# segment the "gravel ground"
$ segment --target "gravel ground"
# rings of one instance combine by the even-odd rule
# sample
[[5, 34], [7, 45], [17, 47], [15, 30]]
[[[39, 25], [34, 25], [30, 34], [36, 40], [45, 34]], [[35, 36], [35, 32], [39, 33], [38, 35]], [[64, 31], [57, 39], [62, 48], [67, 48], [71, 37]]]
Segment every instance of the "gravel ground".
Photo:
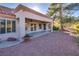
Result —
[[74, 41], [74, 37], [70, 36], [67, 34], [60, 32], [55, 32], [53, 33], [49, 33], [45, 35], [39, 37], [31, 40], [31, 41], [21, 43], [15, 46], [7, 48], [1, 48], [0, 51], [0, 55], [3, 56], [78, 56], [79, 54], [79, 49], [77, 45], [76, 45]]

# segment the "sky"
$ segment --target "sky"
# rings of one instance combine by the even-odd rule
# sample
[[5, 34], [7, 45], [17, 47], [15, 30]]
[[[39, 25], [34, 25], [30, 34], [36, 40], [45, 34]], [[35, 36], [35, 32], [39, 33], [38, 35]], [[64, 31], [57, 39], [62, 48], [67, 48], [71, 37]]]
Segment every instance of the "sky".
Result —
[[[0, 3], [0, 5], [6, 6], [12, 8], [16, 8], [17, 6], [17, 5], [21, 4], [26, 6], [39, 12], [43, 14], [46, 14], [50, 5], [50, 3]], [[72, 15], [75, 16], [79, 16], [79, 10], [78, 12], [76, 12]]]
[[[48, 3], [20, 3], [21, 4], [26, 6], [39, 12], [45, 14], [47, 13], [49, 5], [51, 4]], [[5, 3], [0, 3], [0, 5], [5, 6], [12, 8], [16, 8], [17, 5], [19, 5], [19, 3]]]

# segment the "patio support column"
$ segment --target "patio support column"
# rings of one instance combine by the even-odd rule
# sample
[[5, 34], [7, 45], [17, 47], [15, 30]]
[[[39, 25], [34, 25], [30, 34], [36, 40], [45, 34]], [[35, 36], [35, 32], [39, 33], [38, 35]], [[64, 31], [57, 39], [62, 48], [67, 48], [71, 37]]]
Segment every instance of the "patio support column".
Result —
[[22, 37], [25, 36], [25, 17], [20, 17], [19, 20], [19, 37], [22, 41]]
[[53, 23], [52, 21], [50, 27], [51, 25], [51, 32], [53, 32]]
[[46, 23], [46, 32], [49, 28], [48, 27], [49, 23]]

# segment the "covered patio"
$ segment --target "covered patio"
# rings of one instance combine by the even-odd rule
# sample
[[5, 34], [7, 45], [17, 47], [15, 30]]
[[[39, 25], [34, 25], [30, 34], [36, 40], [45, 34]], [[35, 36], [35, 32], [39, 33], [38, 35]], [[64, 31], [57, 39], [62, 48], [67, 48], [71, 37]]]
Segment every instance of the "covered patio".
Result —
[[[23, 41], [23, 36], [24, 38], [25, 34], [29, 34], [33, 36], [33, 38], [35, 38], [45, 34], [48, 33], [48, 32], [53, 30], [53, 20], [49, 17], [36, 11], [29, 8], [23, 5], [19, 5], [14, 9], [9, 8], [7, 7], [3, 7], [5, 6], [0, 7], [1, 9], [0, 10], [1, 14], [0, 15], [0, 39], [2, 43], [0, 45], [1, 49], [2, 48], [6, 47], [9, 46], [7, 47], [15, 45]], [[12, 40], [13, 39], [17, 39], [13, 42], [8, 42], [8, 39]], [[10, 12], [9, 14], [7, 11], [7, 10]], [[3, 10], [4, 12], [5, 13], [2, 12]]]
[[53, 20], [47, 16], [43, 14], [37, 12], [29, 8], [22, 5], [20, 5], [16, 7], [16, 11], [17, 9], [18, 11], [17, 10], [15, 14], [16, 16], [17, 19], [18, 17], [18, 24], [19, 30], [18, 28], [19, 33], [18, 31], [18, 36], [20, 39], [24, 36], [26, 35], [24, 34], [34, 33], [35, 32], [48, 31], [52, 31], [53, 29]]
[[50, 31], [51, 29], [50, 22], [46, 22], [37, 20], [25, 18], [25, 29], [27, 34], [37, 32], [46, 31]]

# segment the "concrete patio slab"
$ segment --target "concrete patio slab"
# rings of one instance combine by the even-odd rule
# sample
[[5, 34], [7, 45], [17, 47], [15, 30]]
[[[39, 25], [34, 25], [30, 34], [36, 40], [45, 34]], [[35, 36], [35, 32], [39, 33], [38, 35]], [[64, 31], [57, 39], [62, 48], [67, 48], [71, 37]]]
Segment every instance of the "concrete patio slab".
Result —
[[0, 55], [3, 56], [79, 56], [79, 48], [74, 41], [75, 38], [72, 36], [71, 36], [68, 34], [61, 32], [52, 32], [54, 33], [49, 33], [45, 35], [41, 36], [37, 38], [33, 38], [35, 39], [28, 42], [25, 42], [12, 47], [7, 48], [3, 48], [1, 49], [0, 47]]
[[15, 41], [4, 41], [0, 42], [0, 48], [6, 48], [14, 46], [22, 42], [23, 41], [17, 41], [19, 40]]
[[37, 38], [46, 34], [51, 33], [47, 31], [42, 31], [40, 32], [30, 33], [29, 35], [33, 36], [30, 38], [32, 39]]
[[[0, 48], [5, 48], [9, 47], [14, 46], [22, 42], [23, 38], [22, 40], [12, 41], [4, 41], [0, 42]], [[31, 39], [33, 39], [41, 36], [47, 34], [51, 32], [42, 31], [42, 32], [30, 33], [31, 37], [32, 35]]]

